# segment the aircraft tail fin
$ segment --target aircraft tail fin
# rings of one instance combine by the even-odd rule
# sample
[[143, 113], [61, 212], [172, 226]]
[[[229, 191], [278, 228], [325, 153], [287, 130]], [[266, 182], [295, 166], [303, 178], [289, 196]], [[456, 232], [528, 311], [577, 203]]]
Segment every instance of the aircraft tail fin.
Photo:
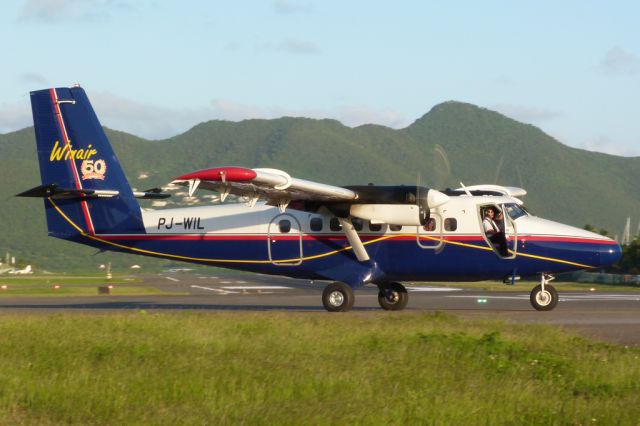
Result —
[[144, 233], [144, 229], [140, 207], [84, 90], [77, 86], [70, 88], [53, 88], [31, 92], [31, 101], [42, 185], [18, 195], [44, 198], [49, 235], [69, 239], [79, 235]]

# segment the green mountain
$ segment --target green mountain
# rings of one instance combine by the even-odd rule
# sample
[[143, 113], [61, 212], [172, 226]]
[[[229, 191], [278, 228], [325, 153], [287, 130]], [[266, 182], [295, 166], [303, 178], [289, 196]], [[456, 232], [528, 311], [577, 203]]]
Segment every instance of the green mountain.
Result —
[[[380, 184], [404, 183], [415, 184], [420, 173], [422, 183], [435, 188], [458, 187], [460, 180], [466, 184], [491, 183], [524, 187], [529, 192], [524, 201], [535, 214], [579, 227], [588, 223], [620, 234], [627, 215], [636, 220], [640, 217], [640, 157], [628, 158], [586, 151], [565, 146], [533, 126], [520, 123], [495, 112], [465, 103], [447, 102], [437, 106], [405, 129], [397, 130], [375, 125], [348, 128], [337, 121], [286, 117], [272, 120], [248, 120], [240, 122], [212, 121], [199, 124], [183, 134], [164, 140], [145, 140], [129, 134], [107, 129], [107, 133], [133, 186], [138, 189], [164, 185], [177, 175], [203, 168], [227, 165], [280, 168], [294, 176], [339, 185], [375, 183]], [[117, 265], [139, 264], [157, 267], [161, 261], [115, 254], [95, 254], [97, 250], [47, 237], [42, 201], [11, 197], [17, 193], [40, 184], [33, 129], [28, 128], [0, 136], [0, 240], [0, 257], [8, 250], [23, 262], [53, 269], [89, 267], [109, 261]], [[182, 204], [189, 202], [178, 189], [173, 201]], [[143, 207], [152, 208], [151, 202], [145, 201]]]

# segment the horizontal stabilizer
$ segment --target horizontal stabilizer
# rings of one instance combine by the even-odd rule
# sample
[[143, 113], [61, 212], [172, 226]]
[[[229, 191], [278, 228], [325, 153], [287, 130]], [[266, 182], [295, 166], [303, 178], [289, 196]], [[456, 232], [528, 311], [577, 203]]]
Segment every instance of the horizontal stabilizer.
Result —
[[44, 184], [15, 195], [18, 197], [31, 197], [44, 198], [67, 199], [71, 199], [76, 198], [80, 199], [85, 198], [109, 198], [114, 197], [119, 194], [119, 191], [113, 190], [84, 189], [66, 188], [62, 188], [55, 184]]
[[134, 191], [133, 193], [136, 198], [141, 199], [164, 199], [168, 198], [172, 195], [164, 192], [159, 188], [153, 188], [143, 191]]

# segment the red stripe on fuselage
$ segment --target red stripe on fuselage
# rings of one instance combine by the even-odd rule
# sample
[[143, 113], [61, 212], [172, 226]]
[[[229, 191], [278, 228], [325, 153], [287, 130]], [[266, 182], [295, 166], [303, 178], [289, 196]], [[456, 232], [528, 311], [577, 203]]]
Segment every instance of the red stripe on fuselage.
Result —
[[579, 237], [553, 236], [519, 236], [518, 239], [520, 241], [524, 241], [525, 243], [530, 241], [537, 242], [561, 242], [584, 243], [596, 244], [609, 245], [615, 245], [618, 243], [613, 240], [594, 239]]
[[[100, 237], [109, 240], [124, 240], [137, 241], [141, 240], [160, 241], [189, 241], [208, 240], [231, 241], [245, 241], [267, 240], [268, 234], [239, 234], [232, 235], [226, 234], [222, 235], [208, 234], [135, 234], [133, 235], [100, 235]], [[555, 242], [582, 243], [612, 245], [618, 244], [612, 240], [589, 239], [585, 238], [556, 236], [552, 237], [548, 236], [528, 236], [518, 241], [533, 242]], [[270, 237], [273, 239], [282, 240], [327, 241], [347, 241], [345, 235], [287, 235], [277, 234]], [[382, 238], [387, 240], [402, 241], [416, 241], [416, 235], [400, 235], [396, 236], [392, 235], [371, 234], [367, 235], [360, 235], [361, 240], [365, 242]], [[445, 241], [484, 241], [483, 235], [448, 235], [441, 238]], [[438, 236], [430, 237], [433, 239], [427, 239], [425, 235], [421, 235], [423, 241], [432, 241], [436, 243], [440, 240]]]

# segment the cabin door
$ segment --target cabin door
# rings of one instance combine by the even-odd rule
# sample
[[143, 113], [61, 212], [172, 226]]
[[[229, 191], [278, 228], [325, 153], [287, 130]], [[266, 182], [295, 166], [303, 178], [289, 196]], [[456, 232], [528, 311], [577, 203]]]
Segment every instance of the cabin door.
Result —
[[273, 218], [269, 225], [268, 232], [268, 253], [269, 259], [274, 265], [283, 266], [292, 266], [301, 264], [303, 255], [302, 252], [302, 234], [300, 224], [296, 218], [288, 214], [279, 214]]
[[436, 213], [431, 213], [426, 225], [417, 227], [417, 243], [420, 248], [427, 249], [434, 249], [438, 250], [444, 247], [443, 237], [442, 218], [440, 214]]
[[515, 259], [517, 252], [517, 229], [515, 223], [508, 214], [506, 214], [504, 205], [488, 204], [480, 206], [479, 211], [479, 215], [481, 226], [481, 232], [488, 244], [499, 257], [505, 259]]

